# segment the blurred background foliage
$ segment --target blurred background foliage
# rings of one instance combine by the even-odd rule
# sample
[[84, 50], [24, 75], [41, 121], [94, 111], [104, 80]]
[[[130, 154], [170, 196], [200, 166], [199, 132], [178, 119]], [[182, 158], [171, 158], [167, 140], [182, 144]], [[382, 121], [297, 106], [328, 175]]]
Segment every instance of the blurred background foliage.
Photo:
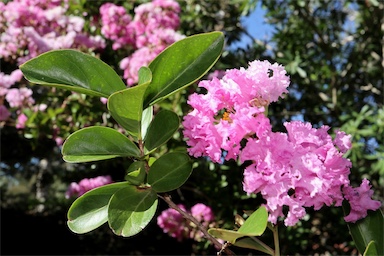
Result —
[[[185, 0], [179, 2], [181, 9], [181, 23], [180, 32], [186, 35], [217, 30], [223, 31], [226, 36], [226, 49], [214, 69], [238, 68], [255, 59], [267, 60], [284, 64], [291, 79], [290, 92], [285, 99], [269, 106], [269, 116], [276, 131], [283, 131], [283, 121], [300, 120], [311, 122], [314, 126], [329, 125], [333, 131], [340, 129], [353, 135], [353, 147], [347, 156], [351, 159], [353, 166], [350, 178], [353, 185], [359, 185], [363, 177], [372, 181], [376, 199], [383, 201], [384, 193], [384, 116], [383, 61], [384, 2], [374, 0], [264, 0], [219, 0], [211, 1]], [[38, 114], [28, 121], [27, 127], [22, 131], [10, 126], [1, 127], [0, 187], [1, 191], [1, 249], [3, 254], [127, 254], [132, 255], [155, 254], [215, 254], [215, 250], [205, 242], [184, 241], [180, 243], [164, 234], [154, 221], [140, 234], [131, 238], [116, 237], [105, 226], [91, 233], [79, 236], [72, 233], [66, 228], [66, 212], [71, 202], [64, 195], [68, 185], [83, 178], [109, 174], [116, 181], [122, 180], [129, 163], [123, 158], [88, 164], [66, 164], [61, 157], [60, 150], [52, 139], [57, 132], [64, 138], [76, 130], [89, 125], [103, 125], [112, 127], [116, 125], [107, 112], [106, 106], [97, 98], [36, 86], [32, 86], [36, 102], [48, 104], [48, 111]], [[213, 208], [221, 228], [234, 228], [234, 214], [242, 214], [244, 210], [254, 210], [262, 201], [260, 197], [246, 195], [242, 189], [242, 173], [243, 167], [232, 161], [224, 165], [217, 165], [203, 159], [196, 159], [195, 170], [186, 184], [171, 194], [175, 202], [185, 204], [187, 208], [201, 201]], [[306, 218], [293, 228], [280, 227], [282, 253], [308, 255], [350, 255], [357, 254], [343, 218], [342, 208], [325, 208], [316, 212], [309, 208]], [[261, 40], [253, 37], [242, 23], [244, 18], [252, 13], [259, 4], [266, 11], [265, 22], [273, 28], [272, 37]], [[190, 110], [186, 103], [187, 96], [195, 91], [196, 84], [160, 103], [158, 107], [172, 109], [181, 116]], [[93, 53], [118, 71], [118, 61], [127, 55], [129, 49], [112, 50], [110, 43], [105, 50]], [[94, 17], [103, 1], [70, 1], [70, 12], [77, 15], [86, 11], [89, 17]], [[186, 147], [180, 131], [161, 150], [178, 147]], [[111, 2], [125, 6], [132, 14], [134, 7], [146, 1], [116, 1]], [[244, 37], [252, 38], [252, 43], [241, 47], [233, 46]], [[257, 255], [257, 252], [233, 248], [237, 254]], [[1, 67], [4, 73], [15, 63], [6, 63], [2, 60]], [[271, 235], [267, 232], [262, 238], [269, 244], [273, 245]], [[160, 203], [159, 212], [167, 207]], [[19, 241], [16, 246], [10, 241]]]

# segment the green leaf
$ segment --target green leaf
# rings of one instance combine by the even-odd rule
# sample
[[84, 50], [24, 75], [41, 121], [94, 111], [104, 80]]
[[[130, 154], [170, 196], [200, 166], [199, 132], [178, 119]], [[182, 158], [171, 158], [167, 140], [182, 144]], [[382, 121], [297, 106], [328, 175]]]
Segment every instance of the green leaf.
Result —
[[263, 206], [261, 206], [246, 219], [243, 225], [239, 228], [238, 232], [243, 234], [247, 234], [249, 236], [259, 236], [263, 234], [267, 226], [268, 220], [268, 214], [267, 209]]
[[193, 83], [203, 76], [217, 61], [222, 52], [224, 44], [224, 36], [222, 32], [212, 32], [191, 36], [174, 43], [158, 55], [149, 65], [150, 70], [152, 71], [153, 79], [145, 94], [144, 108], [157, 102], [163, 99]]
[[107, 97], [117, 91], [125, 89], [126, 86], [114, 70], [108, 65], [99, 59], [87, 54], [74, 50], [54, 50], [42, 54], [22, 64], [20, 68], [26, 79], [32, 83], [56, 87], [94, 96]]
[[370, 241], [367, 246], [365, 252], [364, 250], [363, 256], [379, 255], [376, 248], [376, 244], [375, 241]]
[[125, 129], [132, 135], [137, 138], [141, 140], [141, 124], [143, 109], [143, 97], [146, 90], [148, 86], [148, 83], [121, 90], [111, 95], [108, 99], [107, 106], [113, 118]]
[[149, 126], [148, 131], [144, 140], [144, 145], [146, 150], [146, 154], [150, 152], [168, 141], [178, 129], [180, 124], [179, 118], [178, 118], [177, 114], [172, 111], [168, 110], [163, 110], [156, 114], [154, 119]]
[[274, 255], [274, 251], [269, 247], [257, 240], [249, 237], [245, 237], [237, 240], [236, 241], [233, 245], [244, 248], [252, 249], [260, 251], [270, 255]]
[[80, 234], [86, 233], [93, 230], [97, 228], [106, 222], [108, 218], [108, 205], [109, 201], [113, 194], [124, 187], [129, 186], [129, 182], [120, 182], [106, 185], [96, 188], [84, 194], [73, 202], [67, 214], [68, 218], [67, 226], [74, 232]]
[[212, 228], [207, 231], [215, 237], [219, 238], [234, 244], [237, 240], [239, 238], [247, 236], [259, 236], [263, 234], [267, 226], [268, 218], [268, 214], [266, 208], [262, 206], [251, 214], [245, 221], [238, 231], [229, 230], [217, 228]]
[[144, 183], [146, 175], [145, 166], [145, 162], [143, 161], [135, 161], [137, 162], [133, 162], [129, 167], [127, 171], [127, 176], [126, 174], [125, 179], [134, 185], [139, 185]]
[[153, 106], [151, 106], [143, 110], [141, 124], [141, 138], [145, 138], [146, 136], [147, 131], [149, 126], [152, 121], [153, 117]]
[[125, 136], [112, 128], [97, 126], [92, 127], [87, 127], [75, 132], [69, 136], [63, 145], [62, 152], [64, 160], [71, 163], [75, 163], [95, 161], [114, 158], [117, 157], [140, 157], [140, 151], [136, 145]]
[[150, 83], [152, 79], [152, 74], [151, 70], [147, 67], [144, 66], [140, 68], [138, 72], [138, 79], [139, 77], [138, 85], [144, 84], [146, 83]]
[[[368, 215], [366, 218], [359, 220], [355, 223], [347, 223], [352, 237], [355, 243], [357, 248], [362, 255], [366, 249], [368, 245], [371, 241], [375, 241], [376, 245], [376, 248], [378, 255], [384, 255], [384, 228], [383, 230], [384, 224], [384, 217], [382, 212], [380, 209], [375, 211], [368, 211]], [[343, 204], [343, 208], [345, 212], [348, 207], [346, 204]]]
[[192, 171], [192, 163], [187, 155], [183, 153], [177, 152], [172, 152], [166, 154], [162, 156], [153, 163], [150, 168], [147, 181], [151, 186], [153, 190], [159, 193], [170, 191], [176, 189], [185, 183]]
[[126, 237], [132, 236], [140, 232], [146, 227], [153, 217], [156, 211], [158, 202], [156, 193], [151, 189], [140, 189], [135, 186], [129, 186], [120, 190], [113, 195], [110, 201], [108, 209], [108, 224], [115, 234]]
[[208, 233], [215, 237], [231, 243], [232, 244], [234, 244], [238, 238], [245, 237], [246, 235], [247, 234], [243, 234], [236, 231], [223, 229], [219, 228], [210, 228], [208, 231]]

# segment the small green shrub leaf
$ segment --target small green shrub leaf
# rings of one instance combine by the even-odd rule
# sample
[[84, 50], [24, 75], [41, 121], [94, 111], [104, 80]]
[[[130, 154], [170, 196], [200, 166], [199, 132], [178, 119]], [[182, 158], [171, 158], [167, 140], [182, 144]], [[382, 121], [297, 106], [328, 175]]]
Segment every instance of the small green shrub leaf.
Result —
[[222, 32], [211, 32], [187, 37], [171, 45], [158, 55], [148, 66], [152, 72], [152, 81], [145, 94], [144, 108], [157, 102], [163, 99], [193, 83], [203, 76], [215, 64], [222, 52], [224, 45], [224, 36]]
[[267, 209], [263, 206], [261, 206], [247, 218], [243, 224], [238, 230], [239, 233], [246, 234], [249, 236], [259, 236], [263, 234], [267, 226], [268, 220], [268, 214]]
[[108, 99], [107, 106], [113, 118], [125, 129], [132, 135], [137, 138], [141, 140], [141, 124], [143, 109], [143, 97], [149, 83], [139, 85], [119, 91], [111, 95]]
[[129, 186], [129, 182], [121, 182], [119, 183], [109, 184], [94, 189], [86, 193], [80, 197], [75, 200], [72, 204], [67, 214], [68, 218], [67, 224], [70, 229], [74, 232], [80, 234], [86, 233], [95, 229], [99, 227], [103, 224], [107, 222], [108, 216], [108, 205], [109, 201], [113, 194], [124, 187]]
[[192, 162], [187, 154], [177, 152], [172, 152], [166, 154], [162, 156], [153, 163], [150, 168], [147, 179], [147, 182], [151, 185], [152, 189], [158, 193], [167, 192], [178, 188], [183, 185], [190, 175], [192, 171]]
[[125, 136], [112, 128], [97, 126], [87, 127], [75, 132], [69, 136], [63, 145], [62, 152], [64, 160], [71, 163], [75, 163], [95, 161], [119, 157], [139, 157], [140, 152], [137, 146]]
[[[354, 241], [359, 252], [362, 254], [366, 251], [368, 245], [371, 241], [375, 241], [375, 248], [378, 254], [376, 255], [384, 255], [384, 228], [383, 230], [384, 224], [384, 217], [382, 212], [380, 209], [375, 211], [368, 211], [368, 214], [366, 218], [359, 220], [355, 223], [347, 223], [352, 237]], [[343, 203], [344, 212], [349, 212], [349, 205]]]
[[151, 123], [148, 129], [144, 142], [146, 153], [150, 152], [168, 141], [178, 129], [180, 124], [179, 118], [178, 118], [177, 114], [172, 111], [168, 110], [163, 110], [156, 114], [154, 119]]
[[126, 237], [132, 236], [140, 232], [146, 227], [153, 217], [156, 211], [158, 202], [156, 193], [151, 189], [140, 189], [135, 186], [129, 186], [120, 190], [113, 195], [110, 201], [108, 209], [108, 224], [115, 234]]
[[127, 171], [127, 176], [126, 174], [125, 179], [134, 185], [139, 185], [144, 183], [146, 176], [145, 166], [145, 162], [143, 161], [135, 161], [137, 162], [133, 162], [129, 167]]
[[74, 50], [65, 49], [67, 50], [55, 50], [44, 53], [22, 64], [20, 68], [26, 79], [32, 83], [56, 87], [69, 90], [94, 96], [107, 97], [113, 93], [120, 90], [126, 89], [126, 86], [116, 72], [108, 65], [99, 59], [90, 55]]
[[236, 242], [232, 245], [244, 248], [252, 249], [260, 251], [273, 256], [274, 255], [274, 251], [263, 243], [260, 243], [259, 240], [250, 238], [251, 237], [244, 237], [236, 240]]

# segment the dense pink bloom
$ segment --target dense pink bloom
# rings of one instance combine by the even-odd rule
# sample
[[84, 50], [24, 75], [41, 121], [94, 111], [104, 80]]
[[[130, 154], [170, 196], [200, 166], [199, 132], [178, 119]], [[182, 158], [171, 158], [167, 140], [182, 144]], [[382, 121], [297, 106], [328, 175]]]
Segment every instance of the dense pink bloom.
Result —
[[380, 201], [373, 200], [371, 199], [373, 192], [370, 185], [368, 179], [363, 179], [363, 180], [359, 188], [353, 188], [349, 186], [344, 187], [343, 190], [345, 197], [349, 202], [351, 209], [349, 214], [344, 219], [348, 222], [355, 222], [358, 220], [367, 216], [367, 210], [377, 210], [381, 205]]
[[112, 183], [112, 178], [108, 175], [106, 176], [100, 176], [93, 178], [87, 178], [83, 179], [78, 183], [72, 182], [68, 188], [65, 196], [68, 198], [75, 196], [79, 197], [88, 191], [101, 186]]
[[263, 115], [264, 107], [273, 101], [277, 101], [282, 94], [287, 92], [286, 88], [289, 84], [289, 80], [283, 67], [276, 64], [271, 64], [267, 61], [254, 61], [249, 64], [248, 69], [235, 69], [227, 70], [224, 76], [220, 79], [215, 77], [211, 80], [200, 81], [199, 86], [208, 89], [207, 94], [193, 94], [189, 97], [188, 103], [195, 109], [184, 117], [183, 125], [184, 127], [184, 135], [187, 139], [189, 153], [195, 157], [204, 156], [210, 157], [213, 162], [221, 162], [223, 150], [227, 152], [226, 159], [234, 159], [238, 156], [240, 149], [240, 141], [246, 136], [255, 133], [256, 131], [261, 132], [270, 127], [269, 123]]
[[270, 213], [269, 220], [273, 223], [277, 222], [278, 217], [283, 217], [282, 206], [290, 206], [285, 223], [288, 227], [295, 225], [306, 213], [304, 207], [312, 207], [316, 210], [320, 209], [323, 205], [332, 206], [330, 205], [341, 206], [343, 199], [341, 187], [349, 184], [348, 176], [350, 172], [351, 162], [343, 157], [343, 153], [336, 148], [335, 142], [327, 132], [330, 127], [324, 126], [318, 129], [313, 128], [309, 123], [296, 121], [283, 124], [287, 129], [288, 133], [274, 133], [270, 131], [261, 137], [249, 139], [241, 154], [242, 162], [249, 160], [254, 162], [244, 170], [244, 190], [248, 193], [261, 193], [267, 201], [266, 205]]
[[[195, 157], [205, 156], [216, 162], [222, 161], [224, 155], [226, 160], [239, 158], [241, 163], [252, 163], [244, 169], [243, 190], [248, 193], [260, 193], [266, 201], [266, 206], [269, 212], [269, 221], [276, 224], [279, 218], [284, 218], [285, 225], [292, 226], [305, 216], [306, 212], [305, 207], [313, 207], [316, 211], [325, 206], [341, 206], [345, 198], [351, 203], [352, 212], [345, 220], [350, 221], [365, 217], [367, 209], [377, 210], [381, 203], [370, 199], [373, 193], [365, 181], [360, 188], [353, 190], [349, 185], [349, 178], [351, 162], [342, 156], [351, 148], [351, 136], [337, 130], [335, 140], [328, 134], [329, 126], [323, 126], [317, 129], [310, 124], [297, 121], [283, 123], [288, 133], [273, 132], [269, 120], [264, 114], [264, 107], [277, 100], [286, 92], [289, 80], [282, 66], [264, 61], [254, 61], [246, 68], [227, 70], [222, 78], [213, 77], [211, 81], [201, 81], [198, 86], [207, 89], [207, 94], [192, 94], [187, 101], [194, 108], [184, 119], [183, 123], [185, 136], [187, 140], [189, 154]], [[289, 209], [285, 216], [283, 209]], [[359, 198], [365, 199], [364, 204]]]

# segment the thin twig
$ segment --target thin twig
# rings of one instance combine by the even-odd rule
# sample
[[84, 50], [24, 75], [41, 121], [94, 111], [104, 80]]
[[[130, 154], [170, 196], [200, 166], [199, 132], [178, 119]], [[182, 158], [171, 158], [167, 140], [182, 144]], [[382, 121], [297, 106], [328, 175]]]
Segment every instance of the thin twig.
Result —
[[210, 235], [206, 229], [198, 220], [188, 213], [184, 211], [173, 202], [169, 195], [168, 196], [167, 194], [163, 196], [159, 195], [157, 196], [159, 197], [165, 201], [169, 206], [177, 211], [186, 219], [190, 221], [195, 224], [208, 240], [218, 248], [223, 248], [224, 252], [228, 255], [236, 255], [228, 248], [223, 246], [217, 239]]

